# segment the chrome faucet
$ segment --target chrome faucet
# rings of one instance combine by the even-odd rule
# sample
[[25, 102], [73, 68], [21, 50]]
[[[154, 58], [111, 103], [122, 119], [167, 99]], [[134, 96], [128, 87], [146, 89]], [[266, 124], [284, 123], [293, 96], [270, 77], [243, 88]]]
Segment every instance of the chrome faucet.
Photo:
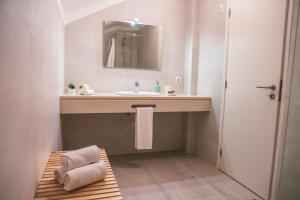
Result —
[[139, 92], [140, 82], [136, 81], [134, 85], [134, 90], [133, 91], [134, 93], [138, 93]]

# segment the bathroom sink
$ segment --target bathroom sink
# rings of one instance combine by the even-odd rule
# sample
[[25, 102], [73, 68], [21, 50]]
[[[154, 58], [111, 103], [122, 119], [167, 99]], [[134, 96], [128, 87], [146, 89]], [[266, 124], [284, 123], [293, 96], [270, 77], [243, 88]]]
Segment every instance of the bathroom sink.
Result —
[[128, 96], [159, 96], [162, 94], [154, 92], [148, 92], [140, 91], [137, 93], [132, 92], [134, 91], [119, 91], [118, 93], [117, 91], [117, 95]]

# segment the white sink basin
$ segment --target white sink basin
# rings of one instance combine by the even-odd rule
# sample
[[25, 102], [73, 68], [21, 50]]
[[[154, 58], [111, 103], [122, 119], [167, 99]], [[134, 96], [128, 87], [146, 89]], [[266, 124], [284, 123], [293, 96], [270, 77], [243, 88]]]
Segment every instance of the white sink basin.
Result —
[[128, 96], [159, 96], [162, 94], [154, 92], [148, 92], [140, 91], [137, 93], [132, 92], [134, 91], [119, 91], [118, 93], [117, 91], [117, 95]]

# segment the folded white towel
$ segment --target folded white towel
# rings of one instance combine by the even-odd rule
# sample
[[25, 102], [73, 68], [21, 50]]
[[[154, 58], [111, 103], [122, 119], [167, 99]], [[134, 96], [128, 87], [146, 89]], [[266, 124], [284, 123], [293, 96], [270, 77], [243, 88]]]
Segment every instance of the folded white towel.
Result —
[[79, 92], [80, 95], [93, 95], [94, 94], [94, 90], [90, 89], [80, 89]]
[[62, 168], [63, 167], [58, 167], [60, 168], [55, 169], [54, 174], [55, 179], [58, 180], [59, 183], [62, 184], [63, 184], [63, 179], [65, 172]]
[[61, 163], [62, 170], [66, 172], [72, 169], [86, 165], [92, 163], [98, 162], [100, 159], [100, 150], [96, 145], [92, 145], [94, 146], [91, 146], [73, 151], [71, 151], [61, 156], [60, 165]]
[[146, 149], [152, 149], [153, 131], [153, 108], [151, 107], [145, 107], [143, 108], [137, 108], [136, 115], [135, 137], [135, 148], [139, 150]]
[[99, 162], [81, 167], [68, 171], [64, 176], [63, 180], [64, 184], [64, 188], [66, 191], [70, 191], [89, 184], [105, 179], [105, 178], [107, 174], [107, 169], [105, 164], [104, 161], [99, 161]]

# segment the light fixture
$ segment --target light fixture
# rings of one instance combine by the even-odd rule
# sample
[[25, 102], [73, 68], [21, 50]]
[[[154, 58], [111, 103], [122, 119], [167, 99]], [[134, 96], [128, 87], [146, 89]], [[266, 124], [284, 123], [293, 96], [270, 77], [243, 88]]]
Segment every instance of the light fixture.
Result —
[[137, 18], [135, 18], [131, 21], [130, 22], [131, 26], [135, 26], [139, 21], [139, 19]]

